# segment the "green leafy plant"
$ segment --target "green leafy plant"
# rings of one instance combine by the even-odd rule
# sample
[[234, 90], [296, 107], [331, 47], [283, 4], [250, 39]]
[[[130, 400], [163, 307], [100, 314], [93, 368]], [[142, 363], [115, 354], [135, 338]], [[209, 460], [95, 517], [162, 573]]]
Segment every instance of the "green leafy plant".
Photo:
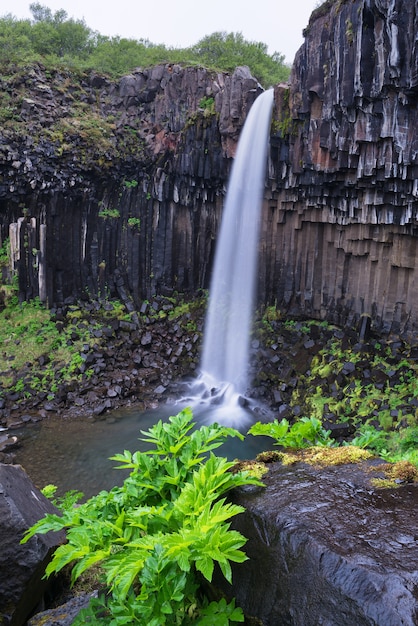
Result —
[[133, 229], [136, 228], [138, 231], [140, 228], [141, 221], [140, 218], [134, 217], [130, 217], [127, 221], [129, 227]]
[[201, 99], [199, 103], [199, 107], [205, 109], [212, 108], [214, 104], [214, 98], [210, 96], [211, 97], [205, 97]]
[[41, 490], [42, 494], [49, 499], [50, 499], [53, 504], [63, 510], [68, 510], [72, 509], [83, 496], [83, 493], [75, 490], [68, 491], [61, 497], [57, 496], [55, 499], [57, 488], [55, 485], [48, 484], [43, 488]]
[[369, 425], [363, 425], [358, 431], [356, 435], [353, 439], [349, 444], [355, 446], [365, 449], [365, 448], [372, 449], [376, 451], [382, 451], [382, 449], [385, 449], [387, 441], [387, 435], [384, 431], [380, 431]]
[[215, 110], [215, 101], [213, 97], [205, 97], [200, 100], [199, 104], [199, 108], [203, 110], [206, 117], [210, 116], [215, 115], [216, 111]]
[[128, 189], [134, 188], [138, 186], [138, 181], [133, 179], [134, 180], [124, 180], [123, 185]]
[[371, 425], [365, 424], [360, 427], [350, 444], [359, 447], [370, 450], [378, 456], [382, 457], [389, 462], [395, 463], [401, 461], [408, 461], [418, 467], [418, 427], [407, 427], [398, 431], [386, 432]]
[[296, 320], [288, 319], [290, 320], [285, 320], [284, 325], [285, 328], [289, 330], [296, 330], [306, 334], [309, 333], [310, 329], [309, 324], [306, 322], [301, 322]]
[[330, 436], [330, 431], [325, 430], [322, 425], [321, 421], [314, 417], [309, 418], [303, 417], [291, 426], [287, 420], [283, 419], [279, 422], [276, 420], [272, 422], [264, 423], [257, 422], [249, 429], [248, 433], [256, 436], [261, 435], [270, 437], [275, 439], [275, 445], [287, 448], [298, 449], [307, 448], [311, 446], [333, 446], [335, 443]]
[[0, 267], [2, 266], [6, 266], [9, 264], [10, 254], [10, 242], [9, 238], [6, 238], [0, 248]]
[[150, 451], [118, 454], [111, 458], [118, 462], [120, 469], [129, 469], [130, 473], [121, 487], [102, 492], [77, 507], [63, 508], [62, 515], [48, 515], [29, 530], [22, 541], [26, 542], [33, 535], [66, 528], [68, 542], [57, 549], [46, 571], [48, 576], [72, 563], [72, 582], [86, 570], [100, 563], [108, 594], [92, 601], [90, 608], [73, 623], [80, 624], [89, 616], [89, 623], [118, 625], [135, 623], [140, 625], [157, 626], [200, 623], [215, 626], [244, 621], [242, 611], [224, 600], [209, 603], [199, 587], [199, 575], [211, 582], [215, 566], [219, 567], [226, 579], [231, 582], [231, 562], [243, 562], [247, 557], [241, 548], [247, 540], [238, 532], [230, 529], [230, 518], [242, 512], [243, 508], [227, 502], [224, 496], [231, 488], [243, 485], [261, 485], [260, 481], [245, 471], [234, 473], [230, 471], [235, 464], [213, 454], [213, 450], [220, 446], [228, 436], [244, 438], [236, 430], [215, 424], [194, 429], [191, 409], [186, 409], [166, 422], [159, 422], [143, 434], [142, 440], [150, 445]]
[[106, 208], [100, 210], [98, 216], [104, 219], [116, 219], [120, 217], [120, 213], [118, 209]]

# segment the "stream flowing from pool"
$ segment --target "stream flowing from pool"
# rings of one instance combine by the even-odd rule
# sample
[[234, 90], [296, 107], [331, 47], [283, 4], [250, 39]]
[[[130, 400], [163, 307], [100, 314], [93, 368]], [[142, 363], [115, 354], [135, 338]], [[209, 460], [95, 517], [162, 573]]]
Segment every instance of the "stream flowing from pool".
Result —
[[[132, 452], [146, 449], [146, 444], [140, 441], [141, 431], [147, 430], [160, 419], [166, 420], [187, 406], [192, 407], [194, 420], [197, 426], [216, 422], [236, 428], [245, 434], [254, 421], [269, 419], [267, 411], [246, 398], [250, 335], [257, 262], [259, 224], [266, 166], [269, 133], [274, 91], [270, 89], [259, 96], [252, 105], [239, 139], [236, 156], [232, 168], [223, 214], [210, 290], [208, 313], [205, 324], [201, 375], [195, 380], [185, 385], [185, 395], [175, 403], [163, 405], [156, 409], [144, 412], [137, 409], [121, 409], [101, 419], [64, 419], [58, 416], [48, 418], [17, 433], [22, 444], [16, 453], [16, 461], [22, 465], [37, 486], [41, 488], [47, 484], [57, 484], [59, 496], [71, 489], [80, 490], [88, 497], [122, 482], [126, 474], [114, 469], [115, 463], [109, 457], [126, 449]], [[271, 439], [246, 435], [244, 442], [231, 437], [215, 452], [230, 459], [254, 458], [259, 451], [271, 447]]]

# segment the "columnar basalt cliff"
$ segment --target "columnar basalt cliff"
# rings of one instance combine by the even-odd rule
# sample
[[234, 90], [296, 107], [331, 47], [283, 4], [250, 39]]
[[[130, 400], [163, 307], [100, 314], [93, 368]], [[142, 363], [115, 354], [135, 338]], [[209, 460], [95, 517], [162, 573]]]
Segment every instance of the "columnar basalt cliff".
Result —
[[[238, 136], [248, 111], [261, 88], [246, 68], [238, 68], [232, 76], [168, 64], [147, 70], [139, 69], [116, 83], [94, 73], [78, 76], [61, 70], [52, 75], [39, 66], [1, 81], [14, 103], [0, 136], [0, 224], [2, 241], [8, 235], [10, 223], [21, 223], [11, 229], [11, 239], [20, 251], [16, 258], [22, 298], [38, 293], [51, 304], [86, 291], [95, 295], [104, 291], [131, 296], [137, 304], [152, 294], [175, 290], [193, 293], [208, 286], [227, 179]], [[418, 28], [416, 3], [399, 0], [328, 0], [313, 12], [305, 33], [305, 42], [296, 55], [289, 85], [276, 85], [269, 166], [264, 207], [259, 269], [260, 301], [275, 302], [288, 313], [323, 318], [353, 327], [362, 313], [370, 315], [377, 330], [413, 336], [418, 326], [417, 252], [418, 144], [418, 59], [415, 41]]]
[[39, 65], [23, 76], [17, 73], [2, 82], [15, 105], [12, 116], [5, 121], [0, 140], [0, 216], [2, 241], [10, 234], [22, 299], [38, 295], [52, 304], [86, 291], [94, 295], [109, 291], [133, 297], [137, 304], [150, 295], [175, 289], [192, 292], [208, 284], [210, 265], [221, 213], [224, 190], [240, 130], [249, 108], [262, 89], [246, 68], [239, 68], [231, 75], [167, 64], [147, 70], [138, 70], [115, 83], [95, 74], [75, 76], [70, 72], [57, 71], [52, 77]]
[[265, 293], [287, 309], [296, 313], [329, 318], [341, 324], [353, 324], [361, 313], [369, 314], [379, 330], [413, 334], [418, 324], [417, 255], [418, 170], [417, 149], [418, 60], [416, 44], [418, 17], [416, 3], [399, 0], [329, 0], [313, 13], [305, 34], [305, 42], [296, 55], [292, 71], [290, 88], [276, 87], [276, 99], [278, 104], [277, 141], [273, 141], [272, 159], [275, 170], [272, 194], [266, 213], [263, 244]]

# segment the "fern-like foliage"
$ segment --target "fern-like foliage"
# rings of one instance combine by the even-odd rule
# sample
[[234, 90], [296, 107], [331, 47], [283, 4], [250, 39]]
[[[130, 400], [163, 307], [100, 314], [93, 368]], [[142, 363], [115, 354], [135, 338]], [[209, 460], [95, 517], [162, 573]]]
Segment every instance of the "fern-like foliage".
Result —
[[215, 424], [195, 429], [190, 408], [164, 422], [160, 421], [141, 435], [151, 447], [147, 452], [124, 452], [113, 457], [119, 468], [132, 470], [122, 486], [100, 493], [83, 504], [64, 508], [61, 515], [48, 515], [28, 530], [23, 540], [27, 541], [35, 534], [66, 528], [68, 542], [58, 547], [46, 571], [48, 576], [72, 563], [72, 582], [93, 565], [101, 564], [108, 595], [92, 601], [90, 607], [81, 613], [74, 624], [106, 624], [117, 626], [133, 623], [146, 626], [173, 626], [193, 624], [225, 625], [244, 621], [242, 610], [223, 600], [209, 603], [199, 589], [198, 574], [211, 581], [216, 565], [230, 583], [232, 578], [231, 562], [242, 563], [247, 557], [242, 549], [246, 541], [245, 536], [230, 528], [230, 519], [243, 511], [242, 507], [228, 502], [224, 496], [230, 489], [244, 485], [261, 485], [260, 481], [246, 472], [231, 473], [233, 463], [212, 453], [228, 436], [243, 437], [238, 431]]

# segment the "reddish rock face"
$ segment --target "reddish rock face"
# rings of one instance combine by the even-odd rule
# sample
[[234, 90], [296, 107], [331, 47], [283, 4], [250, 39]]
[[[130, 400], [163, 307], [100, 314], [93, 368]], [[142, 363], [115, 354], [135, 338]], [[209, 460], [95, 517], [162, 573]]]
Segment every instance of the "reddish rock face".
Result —
[[305, 33], [305, 42], [296, 55], [289, 88], [276, 87], [276, 99], [280, 131], [273, 137], [272, 162], [275, 167], [273, 193], [268, 202], [264, 230], [262, 270], [266, 296], [276, 298], [288, 311], [329, 318], [341, 324], [351, 324], [362, 313], [371, 314], [374, 323], [380, 330], [413, 333], [417, 323], [418, 303], [416, 285], [417, 190], [418, 94], [417, 54], [414, 44], [417, 28], [414, 4], [397, 1], [390, 3], [371, 0], [367, 2], [327, 2], [314, 11]]

